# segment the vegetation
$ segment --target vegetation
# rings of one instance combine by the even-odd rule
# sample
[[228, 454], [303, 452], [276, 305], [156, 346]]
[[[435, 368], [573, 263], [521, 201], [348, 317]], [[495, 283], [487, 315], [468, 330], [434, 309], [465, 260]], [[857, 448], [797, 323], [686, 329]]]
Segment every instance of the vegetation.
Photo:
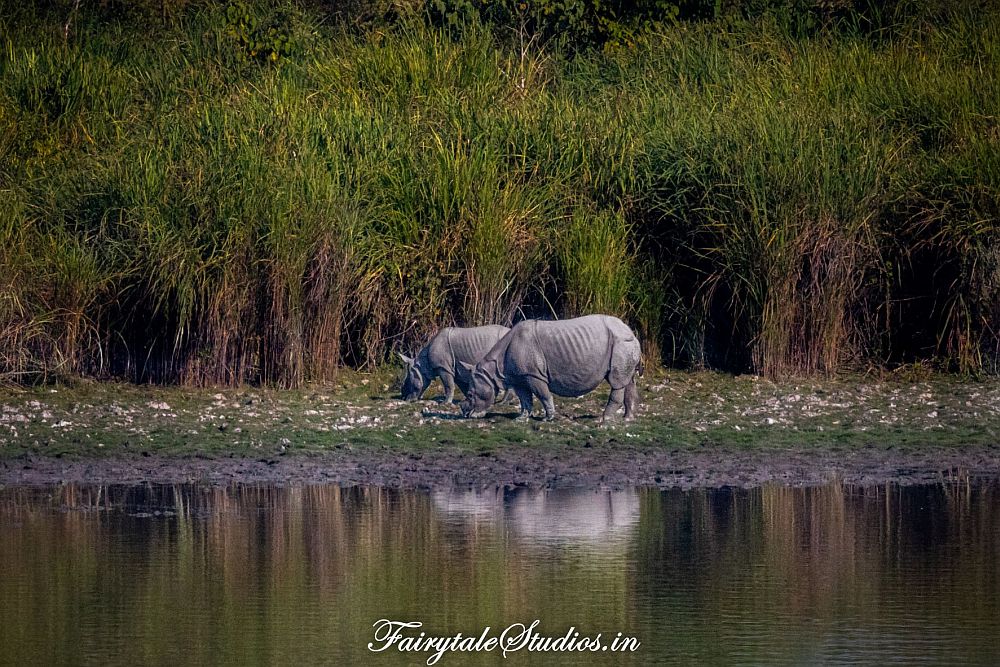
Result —
[[[439, 404], [440, 383], [428, 390], [428, 400], [408, 404], [398, 399], [397, 382], [388, 368], [373, 374], [343, 371], [335, 386], [294, 390], [249, 387], [200, 389], [80, 381], [75, 386], [33, 387], [11, 391], [0, 404], [0, 462], [35, 457], [78, 459], [138, 456], [236, 458], [311, 456], [352, 452], [360, 456], [397, 455], [446, 454], [465, 459], [505, 452], [515, 457], [556, 454], [572, 458], [587, 453], [606, 455], [612, 460], [632, 460], [635, 453], [704, 451], [776, 453], [781, 460], [797, 452], [832, 454], [870, 449], [928, 455], [931, 461], [962, 450], [984, 452], [997, 444], [1000, 433], [1000, 388], [994, 380], [957, 383], [948, 375], [895, 373], [880, 379], [848, 375], [834, 379], [796, 378], [774, 381], [751, 375], [736, 377], [716, 372], [652, 371], [639, 383], [642, 400], [640, 418], [633, 422], [612, 421], [603, 429], [594, 426], [608, 395], [602, 390], [578, 399], [557, 399], [555, 421], [515, 422], [517, 404], [497, 404], [484, 419], [461, 419], [457, 407]], [[600, 459], [580, 465], [600, 472]]]
[[505, 3], [459, 3], [357, 2], [337, 6], [261, 3], [3, 3], [0, 18], [0, 378], [17, 382], [73, 374], [198, 385], [256, 382], [286, 386], [333, 378], [339, 367], [379, 365], [397, 347], [410, 349], [444, 323], [474, 324], [602, 310], [622, 315], [639, 330], [649, 356], [674, 364], [785, 374], [925, 361], [968, 373], [997, 372], [1000, 361], [1000, 15], [993, 3], [956, 2], [931, 11], [878, 3], [878, 13], [846, 3], [643, 3], [610, 5], [572, 25], [537, 18], [602, 2], [521, 3], [513, 13], [482, 13]]

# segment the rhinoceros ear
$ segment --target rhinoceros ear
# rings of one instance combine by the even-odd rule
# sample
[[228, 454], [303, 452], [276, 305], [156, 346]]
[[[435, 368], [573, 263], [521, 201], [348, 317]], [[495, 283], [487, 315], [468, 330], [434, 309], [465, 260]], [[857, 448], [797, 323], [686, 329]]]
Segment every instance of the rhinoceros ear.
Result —
[[467, 372], [472, 373], [476, 367], [472, 364], [470, 364], [463, 361], [458, 361], [460, 367]]
[[401, 360], [408, 366], [413, 364], [414, 359], [407, 356], [402, 353], [397, 353]]

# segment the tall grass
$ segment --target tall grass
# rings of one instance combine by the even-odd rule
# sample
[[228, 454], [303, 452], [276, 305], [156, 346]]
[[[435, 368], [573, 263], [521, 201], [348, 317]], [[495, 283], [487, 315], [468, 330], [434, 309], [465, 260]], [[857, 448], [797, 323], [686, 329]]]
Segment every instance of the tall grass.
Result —
[[964, 372], [997, 371], [1000, 331], [998, 230], [1000, 111], [1000, 14], [992, 9], [936, 27], [915, 23], [882, 40], [844, 32], [796, 39], [764, 20], [666, 26], [629, 49], [573, 56], [472, 27], [458, 38], [416, 22], [368, 32], [344, 32], [298, 10], [288, 12], [302, 51], [259, 63], [226, 33], [225, 7], [194, 4], [171, 15], [151, 40], [147, 19], [105, 21], [98, 8], [82, 8], [68, 37], [58, 13], [18, 8], [5, 13], [0, 80], [0, 376], [18, 381], [78, 373], [193, 384], [272, 383], [285, 386], [332, 378], [340, 366], [378, 364], [396, 347], [412, 348], [438, 325], [511, 322], [523, 316], [614, 312], [634, 324], [654, 358], [778, 374], [932, 358]]
[[559, 231], [557, 259], [564, 288], [562, 311], [571, 316], [592, 313], [627, 314], [632, 259], [632, 252], [629, 246], [630, 230], [620, 214], [608, 212], [595, 215], [588, 211], [575, 211], [564, 228]]

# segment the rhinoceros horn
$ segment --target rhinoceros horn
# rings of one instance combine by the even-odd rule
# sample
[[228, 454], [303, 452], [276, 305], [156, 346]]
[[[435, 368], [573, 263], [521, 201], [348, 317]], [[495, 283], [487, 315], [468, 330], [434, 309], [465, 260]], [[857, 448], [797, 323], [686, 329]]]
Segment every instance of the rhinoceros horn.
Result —
[[414, 360], [411, 358], [400, 352], [396, 353], [404, 363], [404, 364], [408, 365], [412, 365]]

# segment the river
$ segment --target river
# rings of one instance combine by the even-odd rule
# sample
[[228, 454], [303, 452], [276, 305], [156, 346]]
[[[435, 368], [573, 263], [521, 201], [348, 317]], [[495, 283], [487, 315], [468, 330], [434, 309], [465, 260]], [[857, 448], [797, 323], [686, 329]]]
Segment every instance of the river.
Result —
[[572, 629], [583, 637], [636, 638], [634, 651], [538, 652], [446, 652], [437, 664], [999, 664], [1000, 653], [1000, 482], [960, 480], [936, 485], [857, 487], [834, 483], [817, 487], [662, 491], [647, 489], [529, 489], [402, 491], [373, 487], [236, 485], [8, 487], [0, 490], [0, 660], [9, 664], [424, 664], [433, 652], [370, 651], [379, 619], [421, 622], [427, 636], [497, 634], [514, 624], [537, 621], [540, 634], [559, 638]]

